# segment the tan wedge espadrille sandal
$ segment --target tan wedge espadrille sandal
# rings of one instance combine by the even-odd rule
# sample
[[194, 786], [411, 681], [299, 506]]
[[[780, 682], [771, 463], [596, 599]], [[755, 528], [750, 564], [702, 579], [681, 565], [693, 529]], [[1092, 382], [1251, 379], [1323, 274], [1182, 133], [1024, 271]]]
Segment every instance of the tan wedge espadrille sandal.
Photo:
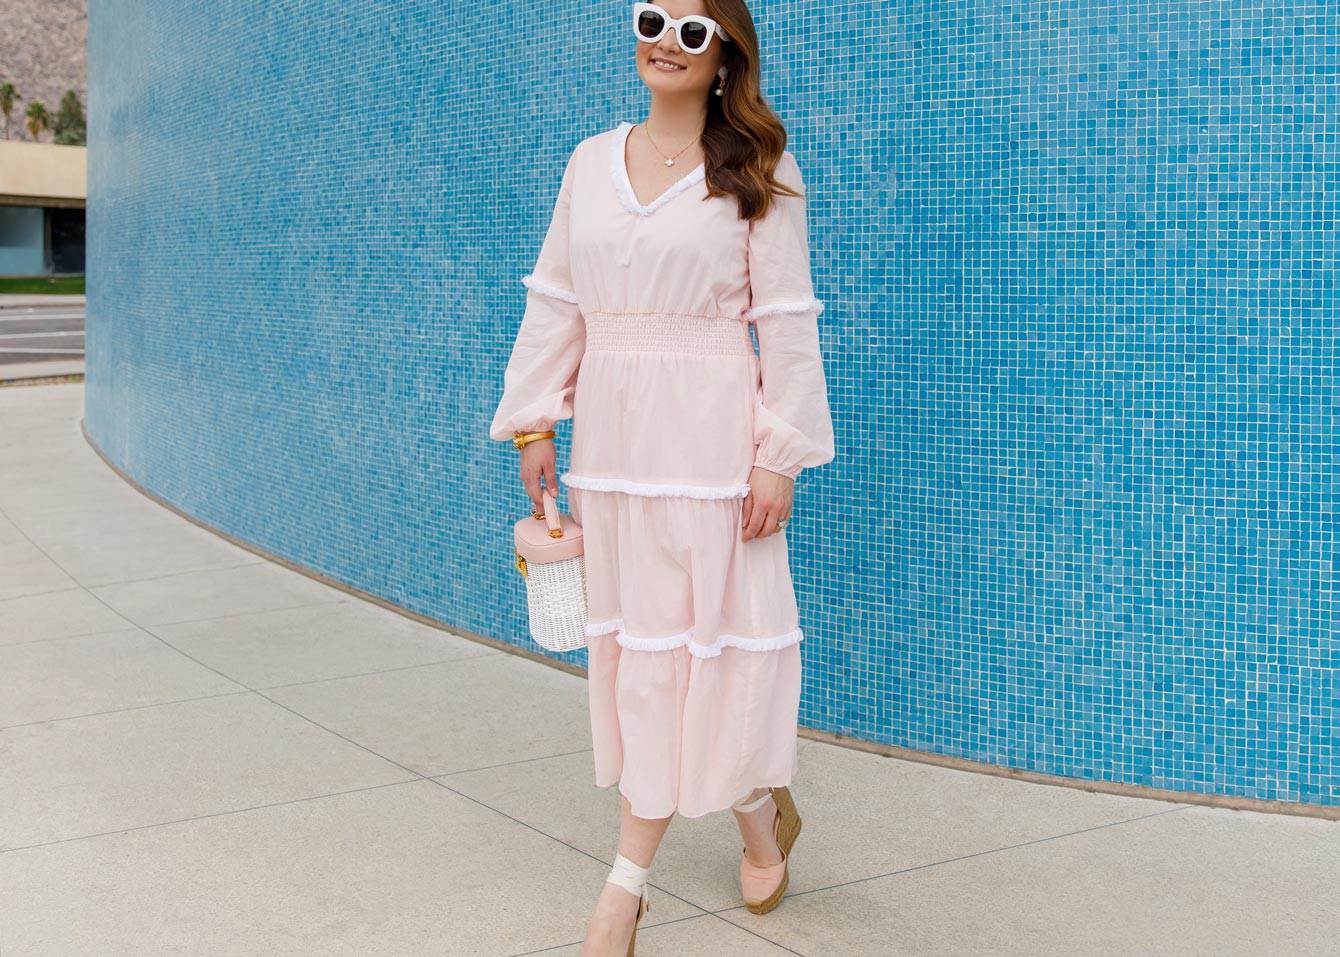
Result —
[[747, 854], [742, 852], [741, 869], [741, 888], [747, 909], [753, 914], [766, 914], [780, 903], [789, 883], [789, 854], [801, 829], [801, 821], [787, 787], [776, 787], [756, 800], [747, 804], [738, 801], [733, 808], [744, 813], [757, 809], [771, 796], [777, 808], [773, 824], [773, 833], [783, 857], [776, 865], [760, 866], [749, 861]]

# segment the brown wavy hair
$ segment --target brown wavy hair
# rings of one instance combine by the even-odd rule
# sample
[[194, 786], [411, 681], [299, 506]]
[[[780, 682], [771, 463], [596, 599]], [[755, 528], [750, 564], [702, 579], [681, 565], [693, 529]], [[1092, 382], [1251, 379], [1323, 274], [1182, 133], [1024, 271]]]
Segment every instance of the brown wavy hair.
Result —
[[732, 42], [722, 44], [722, 65], [728, 69], [723, 95], [716, 96], [717, 82], [709, 88], [706, 123], [701, 140], [709, 196], [735, 195], [741, 219], [758, 219], [769, 211], [774, 187], [786, 195], [803, 195], [773, 178], [788, 141], [784, 124], [762, 96], [759, 42], [751, 13], [743, 0], [706, 0], [707, 15], [719, 22]]

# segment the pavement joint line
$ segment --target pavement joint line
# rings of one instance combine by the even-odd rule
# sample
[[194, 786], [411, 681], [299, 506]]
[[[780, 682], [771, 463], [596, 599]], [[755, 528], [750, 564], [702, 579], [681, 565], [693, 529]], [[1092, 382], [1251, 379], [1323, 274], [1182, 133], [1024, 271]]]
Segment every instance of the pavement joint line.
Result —
[[[469, 795], [455, 789], [435, 778], [425, 777], [424, 779], [460, 797], [473, 802], [486, 809], [504, 817], [548, 839], [596, 862], [606, 867], [611, 867], [613, 862], [586, 851], [542, 830], [538, 827], [491, 806]], [[649, 881], [648, 886], [656, 888], [664, 895], [696, 909], [703, 915], [711, 913], [705, 909], [655, 883]]]
[[72, 635], [62, 635], [0, 643], [0, 650], [7, 648], [70, 640], [77, 640], [108, 635], [114, 635], [133, 631], [137, 632], [145, 630], [137, 626], [129, 625], [125, 628], [113, 629], [104, 629]]
[[[463, 655], [406, 665], [360, 672], [356, 672], [253, 688], [247, 687], [249, 691], [271, 690], [312, 685], [325, 682], [372, 676], [452, 663], [477, 658], [491, 657], [505, 652], [490, 648], [480, 654]], [[125, 628], [98, 631], [13, 642], [0, 643], [0, 651], [6, 648], [77, 640], [132, 633], [147, 634], [163, 642], [162, 637], [154, 633], [151, 628], [132, 624]], [[131, 708], [73, 716], [84, 717], [114, 713], [118, 710], [132, 710], [156, 705], [149, 704]], [[164, 704], [206, 699], [217, 695], [205, 695], [173, 700]], [[32, 722], [22, 725], [0, 726], [0, 731], [10, 727], [20, 727], [39, 722]], [[171, 627], [178, 623], [169, 625], [156, 625], [151, 627]], [[228, 679], [236, 682], [237, 679], [224, 675]], [[66, 720], [62, 718], [45, 720]]]
[[[49, 588], [45, 591], [30, 591], [22, 595], [12, 595], [7, 598], [0, 598], [0, 604], [7, 602], [18, 602], [26, 598], [42, 598], [47, 595], [62, 595], [72, 591], [86, 591], [91, 593], [94, 588], [108, 588], [122, 584], [138, 584], [144, 582], [155, 582], [168, 578], [174, 578], [174, 575], [162, 575], [155, 578], [128, 578], [110, 582], [100, 582], [96, 584], [83, 584], [71, 577], [72, 586], [64, 588]], [[263, 611], [231, 611], [225, 615], [217, 615], [217, 618], [236, 618], [240, 615], [263, 615]], [[231, 564], [224, 566], [215, 566], [211, 568], [197, 568], [196, 572], [217, 571], [227, 571], [231, 568], [242, 568]], [[211, 618], [196, 618], [191, 621], [213, 622]], [[331, 604], [331, 602], [311, 602], [312, 606], [320, 604]], [[29, 544], [40, 549], [36, 543], [29, 538]], [[44, 551], [43, 558], [50, 558]], [[156, 622], [161, 626], [167, 622]], [[285, 609], [275, 609], [280, 612]]]
[[[327, 682], [374, 676], [498, 656], [505, 652], [490, 649], [481, 654], [468, 655], [364, 672], [357, 672], [302, 681], [252, 688], [237, 679], [211, 668], [216, 674], [240, 686], [241, 690], [199, 695], [96, 712], [67, 715], [11, 725], [0, 725], [0, 731], [62, 721], [82, 719], [206, 700], [249, 693], [315, 685]], [[149, 635], [178, 654], [196, 661], [147, 628], [134, 626], [123, 629], [88, 633], [83, 635], [55, 637], [0, 645], [0, 651], [8, 647], [69, 640], [79, 640], [106, 635], [134, 633]], [[426, 775], [432, 777], [466, 772], [442, 772], [442, 775]], [[566, 754], [581, 753], [592, 749], [580, 749]], [[520, 762], [508, 762], [494, 767], [501, 767]], [[521, 761], [537, 760], [528, 758]]]
[[[77, 585], [72, 587], [58, 588], [36, 592], [17, 595], [6, 598], [0, 598], [0, 606], [7, 602], [23, 600], [30, 598], [61, 594], [78, 591], [82, 592], [88, 590], [82, 586]], [[4, 514], [0, 507], [0, 517]], [[22, 530], [14, 526], [22, 535]], [[29, 544], [36, 545], [29, 540]]]
[[213, 694], [202, 695], [110, 709], [102, 711], [47, 718], [11, 725], [0, 726], [0, 734], [12, 730], [47, 724], [52, 724], [151, 709], [224, 697], [252, 694], [257, 693], [250, 689], [242, 688], [240, 690], [224, 691]]
[[[301, 686], [380, 674], [392, 673], [420, 668], [490, 657], [504, 652], [497, 649], [490, 649], [481, 654], [459, 656], [451, 658], [346, 675], [321, 678], [270, 686], [252, 687], [202, 662], [173, 645], [168, 639], [152, 630], [156, 628], [174, 627], [178, 625], [221, 620], [238, 616], [230, 615], [217, 618], [200, 619], [190, 622], [157, 622], [150, 625], [137, 625], [141, 630], [174, 651], [225, 679], [236, 683], [250, 691], [258, 693], [267, 690]], [[341, 600], [310, 605], [303, 605], [280, 609], [241, 613], [248, 615], [267, 614], [273, 611], [285, 611], [325, 605], [346, 603]]]
[[709, 912], [711, 916], [725, 923], [735, 929], [743, 931], [769, 943], [782, 950], [805, 957], [809, 957], [804, 952], [794, 949], [774, 939], [759, 933], [755, 930], [727, 919], [717, 912]]
[[[432, 778], [415, 771], [365, 746], [321, 725], [309, 717], [293, 712], [300, 718], [413, 776], [403, 780], [352, 788], [261, 804], [212, 812], [169, 820], [117, 828], [28, 845], [0, 849], [0, 854], [29, 850], [135, 831], [186, 823], [218, 817], [280, 807], [409, 784], [425, 783], [434, 785], [531, 830], [538, 834], [608, 866], [613, 864], [609, 861], [601, 861], [593, 855], [481, 801]], [[524, 760], [540, 760], [557, 754]], [[273, 703], [291, 711], [279, 702]], [[676, 896], [667, 891], [662, 891], [670, 896]]]
[[[775, 946], [780, 950], [805, 957], [804, 952], [793, 949], [752, 929], [725, 919], [713, 912], [707, 911], [699, 914], [692, 914], [653, 923], [646, 923], [639, 925], [638, 931], [640, 935], [654, 928], [666, 927], [683, 922], [715, 918], [733, 929], [745, 932]], [[580, 945], [583, 941], [577, 940], [548, 946], [538, 949], [511, 954], [507, 957], [530, 957]], [[657, 886], [649, 882], [647, 886]]]
[[[90, 585], [80, 583], [77, 588], [63, 588], [14, 596], [10, 598], [0, 599], [0, 603], [76, 590], [90, 592], [96, 589], [158, 581], [189, 574], [197, 574], [218, 571], [225, 571], [257, 564], [264, 564], [263, 560], [254, 562], [240, 562], [236, 564], [211, 566], [143, 578], [122, 579]], [[315, 602], [314, 605], [327, 604], [330, 602]], [[232, 613], [220, 617], [235, 617]], [[249, 614], [255, 612], [241, 612], [236, 614]], [[116, 533], [119, 538], [121, 533]], [[34, 543], [34, 547], [39, 547]]]
[[476, 773], [482, 771], [493, 770], [557, 758], [570, 757], [575, 755], [592, 753], [592, 747], [571, 751], [526, 758], [515, 761], [445, 772], [427, 776], [432, 780], [464, 774]]
[[[246, 614], [255, 614], [340, 603], [346, 599], [340, 597], [330, 600], [304, 603], [294, 606], [180, 621], [158, 622], [147, 625], [132, 621], [94, 592], [94, 588], [106, 588], [126, 584], [160, 581], [184, 575], [230, 570], [265, 564], [274, 565], [259, 555], [253, 560], [241, 560], [236, 564], [190, 570], [142, 579], [134, 579], [91, 586], [83, 584], [58, 562], [16, 522], [1, 506], [0, 518], [5, 521], [44, 558], [74, 583], [76, 587], [55, 589], [34, 594], [40, 595], [82, 590], [109, 611], [126, 622], [129, 627], [140, 628], [162, 642], [162, 637], [151, 632], [152, 627], [219, 620]], [[7, 601], [33, 596], [25, 595], [3, 600]]]
[[[125, 585], [164, 581], [189, 575], [198, 575], [229, 571], [261, 565], [275, 565], [260, 557], [256, 560], [238, 560], [234, 563], [199, 567], [176, 572], [171, 572], [140, 578], [123, 579], [84, 586], [87, 590]], [[329, 601], [306, 603], [315, 605], [332, 603]], [[238, 614], [246, 614], [254, 612], [239, 612]], [[220, 617], [234, 617], [231, 613], [229, 615]], [[195, 620], [210, 620], [208, 619], [191, 619]]]
[[421, 779], [417, 776], [403, 780], [384, 783], [273, 802], [200, 814], [182, 818], [127, 826], [34, 844], [14, 847], [0, 848], [0, 855], [123, 834], [143, 830], [189, 823], [212, 818], [263, 810], [385, 788], [418, 783]]
[[[331, 601], [313, 602], [308, 602], [297, 605], [260, 609], [194, 619], [176, 619], [164, 621], [156, 621], [146, 624], [136, 624], [143, 628], [161, 627], [217, 621], [222, 621], [239, 617], [276, 612], [292, 611], [305, 608], [311, 608], [344, 603], [340, 598]], [[92, 587], [100, 588], [112, 586], [97, 585]], [[145, 579], [141, 581], [156, 581], [160, 579]]]
[[[193, 574], [229, 570], [263, 562], [246, 562], [235, 564], [203, 567], [179, 573], [171, 573], [143, 578], [121, 579], [113, 581], [101, 582], [91, 585], [81, 583], [74, 587], [52, 589], [18, 595], [0, 599], [0, 603], [44, 596], [78, 590], [88, 592], [96, 589], [158, 581], [184, 574]], [[222, 617], [235, 617], [231, 613]], [[316, 602], [315, 604], [326, 604], [329, 602]], [[249, 612], [241, 612], [235, 614], [249, 614]], [[124, 533], [116, 533], [117, 538]], [[29, 539], [30, 543], [40, 548]]]
[[363, 672], [359, 672], [267, 686], [262, 686], [251, 690], [262, 691], [311, 686], [329, 682], [376, 676], [442, 665], [493, 657], [504, 654], [504, 652], [490, 649], [481, 654], [467, 655]]
[[[799, 896], [846, 887], [894, 876], [898, 876], [947, 864], [1015, 850], [1033, 845], [1057, 841], [1087, 833], [1130, 824], [1137, 824], [1150, 819], [1195, 808], [1200, 805], [1185, 804], [1176, 807], [1130, 818], [1105, 823], [1004, 846], [925, 863], [884, 873], [842, 882], [832, 885], [793, 892], [788, 889], [787, 897]], [[722, 914], [742, 909], [744, 905], [736, 905], [711, 913]]]
[[[19, 602], [26, 598], [43, 598], [48, 595], [63, 595], [73, 591], [89, 591], [81, 584], [75, 583], [74, 586], [66, 588], [50, 588], [46, 591], [32, 591], [24, 595], [12, 595], [7, 598], [0, 598], [0, 604], [7, 602]], [[0, 509], [0, 516], [4, 516], [4, 509]], [[47, 558], [47, 553], [43, 552], [43, 558]], [[19, 642], [21, 646], [28, 642]], [[30, 539], [27, 544], [33, 544]], [[44, 641], [40, 638], [35, 641]], [[72, 583], [75, 579], [70, 579]]]

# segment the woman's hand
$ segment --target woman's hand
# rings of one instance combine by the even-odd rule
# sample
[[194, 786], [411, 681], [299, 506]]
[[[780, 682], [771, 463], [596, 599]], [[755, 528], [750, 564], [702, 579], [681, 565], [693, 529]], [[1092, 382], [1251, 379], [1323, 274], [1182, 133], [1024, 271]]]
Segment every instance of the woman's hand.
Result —
[[545, 486], [557, 499], [558, 493], [556, 474], [556, 450], [553, 438], [530, 440], [520, 451], [520, 469], [521, 479], [527, 493], [534, 505], [533, 514], [542, 515], [544, 511], [540, 481], [542, 475], [545, 479]]
[[788, 477], [754, 465], [749, 478], [750, 492], [744, 501], [742, 510], [743, 540], [749, 541], [756, 537], [766, 537], [778, 531], [777, 521], [788, 519], [791, 513], [793, 501], [794, 480]]

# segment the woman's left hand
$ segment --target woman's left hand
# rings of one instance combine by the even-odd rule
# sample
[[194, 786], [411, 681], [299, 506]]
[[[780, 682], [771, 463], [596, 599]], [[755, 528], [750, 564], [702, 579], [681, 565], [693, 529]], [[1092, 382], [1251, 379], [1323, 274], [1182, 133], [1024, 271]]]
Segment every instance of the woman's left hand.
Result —
[[791, 513], [793, 500], [794, 480], [788, 477], [754, 465], [749, 478], [750, 491], [744, 500], [742, 511], [743, 541], [749, 541], [756, 537], [766, 537], [778, 531], [777, 521], [788, 519]]

